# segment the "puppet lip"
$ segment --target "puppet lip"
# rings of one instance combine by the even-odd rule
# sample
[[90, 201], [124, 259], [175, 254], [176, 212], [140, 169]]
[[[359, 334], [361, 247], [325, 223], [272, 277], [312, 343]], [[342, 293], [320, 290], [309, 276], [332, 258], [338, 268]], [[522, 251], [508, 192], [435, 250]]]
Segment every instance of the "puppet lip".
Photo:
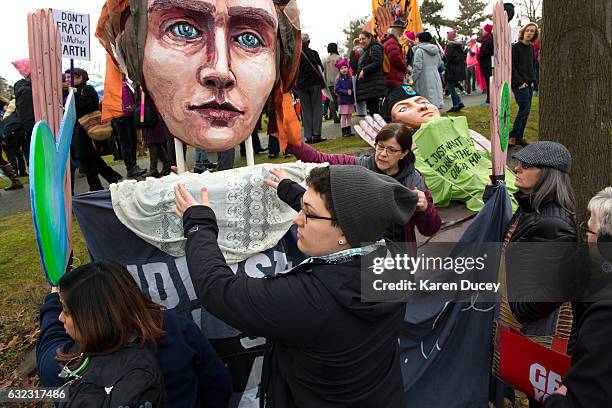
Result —
[[201, 105], [191, 106], [189, 109], [197, 112], [206, 118], [214, 122], [220, 121], [221, 122], [225, 122], [230, 121], [238, 116], [245, 114], [237, 108], [231, 103], [226, 101], [222, 103], [214, 100]]
[[430, 111], [428, 111], [424, 112], [422, 115], [421, 113], [421, 117], [424, 117], [434, 115], [434, 112]]

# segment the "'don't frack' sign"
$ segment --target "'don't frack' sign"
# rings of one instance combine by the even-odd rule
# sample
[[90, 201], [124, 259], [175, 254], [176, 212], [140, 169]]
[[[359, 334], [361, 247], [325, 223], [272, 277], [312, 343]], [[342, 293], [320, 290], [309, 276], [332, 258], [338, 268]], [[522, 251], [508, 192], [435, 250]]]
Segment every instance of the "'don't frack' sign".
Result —
[[60, 33], [61, 41], [62, 57], [66, 58], [90, 61], [90, 19], [88, 14], [84, 14], [54, 9], [52, 11], [55, 22]]

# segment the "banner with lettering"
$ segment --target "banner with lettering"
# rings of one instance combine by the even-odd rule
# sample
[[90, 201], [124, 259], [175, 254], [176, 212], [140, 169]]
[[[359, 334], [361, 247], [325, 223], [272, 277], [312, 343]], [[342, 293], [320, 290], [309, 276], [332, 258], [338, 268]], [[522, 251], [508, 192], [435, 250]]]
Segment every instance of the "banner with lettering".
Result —
[[[144, 293], [154, 301], [171, 310], [191, 318], [209, 339], [232, 373], [234, 384], [240, 384], [241, 390], [232, 396], [229, 408], [259, 408], [257, 393], [261, 372], [261, 367], [265, 338], [247, 338], [237, 330], [207, 312], [198, 301], [188, 269], [185, 257], [176, 258], [169, 255], [144, 241], [122, 224], [114, 213], [109, 190], [105, 190], [78, 195], [73, 198], [73, 209], [85, 239], [91, 260], [107, 259], [115, 261], [126, 266]], [[298, 250], [296, 232], [292, 227], [275, 247], [257, 254], [239, 263], [230, 266], [237, 275], [244, 274], [252, 277], [261, 278], [291, 269], [304, 259], [304, 255]]]
[[[414, 151], [416, 159], [416, 167], [423, 175], [436, 205], [447, 206], [451, 200], [464, 201], [467, 208], [473, 211], [480, 211], [483, 205], [482, 196], [489, 179], [492, 164], [490, 153], [476, 150], [470, 135], [466, 117], [434, 117], [414, 134], [413, 139], [417, 147]], [[505, 176], [507, 189], [512, 193], [516, 191], [514, 185], [515, 175], [508, 170]], [[513, 207], [517, 204], [513, 200]]]

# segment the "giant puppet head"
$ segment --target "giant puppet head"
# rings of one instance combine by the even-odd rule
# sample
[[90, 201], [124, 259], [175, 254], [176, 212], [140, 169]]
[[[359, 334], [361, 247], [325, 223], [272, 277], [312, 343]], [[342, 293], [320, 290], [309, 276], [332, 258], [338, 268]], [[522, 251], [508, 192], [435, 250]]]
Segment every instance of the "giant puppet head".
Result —
[[428, 122], [433, 117], [441, 117], [439, 109], [423, 96], [418, 95], [414, 88], [408, 84], [403, 86], [399, 86], [391, 90], [383, 102], [383, 113], [386, 121], [403, 123], [417, 130], [421, 125]]
[[255, 126], [267, 99], [273, 89], [282, 92], [288, 91], [294, 81], [299, 64], [300, 46], [299, 16], [295, 4], [287, 0], [129, 0], [107, 0], [98, 28], [98, 35], [122, 71], [137, 85], [142, 85], [152, 98], [159, 113], [172, 134], [186, 143], [212, 151], [222, 151], [237, 145], [249, 136]]

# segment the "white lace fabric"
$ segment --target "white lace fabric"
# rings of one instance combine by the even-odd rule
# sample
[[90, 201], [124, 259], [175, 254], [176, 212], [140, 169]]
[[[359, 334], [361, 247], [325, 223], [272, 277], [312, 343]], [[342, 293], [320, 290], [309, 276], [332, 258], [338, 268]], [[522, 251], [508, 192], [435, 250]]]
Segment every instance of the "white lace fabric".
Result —
[[110, 186], [113, 209], [120, 222], [146, 242], [175, 257], [183, 256], [186, 240], [183, 236], [182, 220], [175, 214], [174, 186], [178, 183], [184, 184], [195, 199], [200, 202], [200, 188], [207, 187], [211, 207], [215, 213], [219, 227], [218, 244], [228, 264], [240, 262], [252, 256], [275, 246], [290, 228], [295, 211], [277, 197], [276, 190], [265, 184], [263, 180], [271, 177], [269, 170], [280, 166], [291, 179], [303, 185], [311, 169], [323, 165], [298, 162], [285, 164], [263, 164], [212, 173], [195, 174], [187, 172], [180, 175], [173, 174], [159, 179], [149, 178], [145, 181], [128, 180]]

